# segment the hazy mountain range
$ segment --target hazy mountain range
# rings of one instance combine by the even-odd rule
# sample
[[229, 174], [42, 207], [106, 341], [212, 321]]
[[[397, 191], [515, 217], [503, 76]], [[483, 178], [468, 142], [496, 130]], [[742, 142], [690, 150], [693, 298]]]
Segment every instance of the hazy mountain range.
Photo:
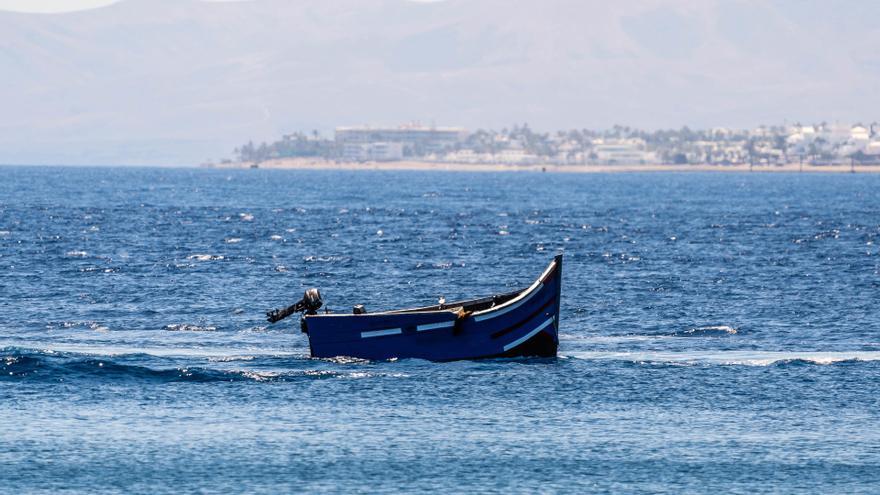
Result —
[[412, 121], [479, 128], [527, 122], [535, 129], [604, 128], [617, 123], [649, 128], [737, 126], [798, 121], [853, 121], [880, 119], [880, 2], [811, 0], [749, 1], [723, 0], [568, 0], [449, 0], [431, 3], [402, 0], [262, 0], [211, 3], [192, 0], [127, 0], [108, 7], [65, 14], [31, 14], [0, 12], [0, 163], [74, 163], [189, 164], [230, 155], [232, 148], [248, 140], [267, 140], [295, 130], [331, 130], [335, 125], [392, 124]]

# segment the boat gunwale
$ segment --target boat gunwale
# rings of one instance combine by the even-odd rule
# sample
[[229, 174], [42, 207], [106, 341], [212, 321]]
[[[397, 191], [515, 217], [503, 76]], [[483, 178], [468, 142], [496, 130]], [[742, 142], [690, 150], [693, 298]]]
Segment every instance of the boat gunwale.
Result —
[[559, 255], [552, 260], [538, 279], [525, 289], [501, 294], [462, 301], [457, 301], [441, 307], [436, 306], [418, 307], [410, 309], [389, 310], [377, 312], [357, 314], [347, 313], [329, 313], [310, 315], [303, 315], [306, 319], [318, 317], [357, 317], [383, 315], [435, 314], [442, 313], [459, 313], [465, 306], [491, 301], [498, 297], [512, 296], [510, 299], [499, 305], [471, 313], [467, 317], [485, 316], [481, 319], [486, 319], [489, 314], [499, 310], [505, 312], [507, 307], [516, 304], [541, 288], [548, 276], [557, 268]]
[[419, 311], [420, 308], [416, 308], [412, 310], [393, 310], [377, 312], [357, 314], [349, 313], [321, 313], [313, 315], [304, 315], [305, 318], [328, 317], [364, 317], [380, 315], [409, 314], [433, 314], [449, 312], [454, 314], [461, 310], [463, 306], [457, 305], [453, 307], [452, 306], [443, 309]]
[[497, 306], [474, 312], [470, 316], [474, 317], [485, 316], [497, 311], [506, 312], [508, 307], [518, 304], [529, 297], [533, 293], [540, 289], [547, 278], [557, 266], [557, 258], [554, 258], [538, 279], [529, 287], [521, 292], [515, 297]]

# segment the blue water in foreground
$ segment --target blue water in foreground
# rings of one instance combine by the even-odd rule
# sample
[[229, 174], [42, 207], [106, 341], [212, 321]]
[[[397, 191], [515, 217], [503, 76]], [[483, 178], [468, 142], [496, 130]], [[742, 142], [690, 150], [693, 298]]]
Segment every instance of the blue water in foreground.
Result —
[[[406, 493], [429, 492], [878, 493], [880, 485], [880, 175], [642, 174], [611, 175], [254, 171], [0, 167], [0, 484], [6, 493], [272, 493], [287, 492]], [[319, 286], [330, 309], [345, 311], [358, 302], [375, 311], [525, 288], [559, 250], [565, 253], [559, 358], [462, 362], [313, 360], [294, 320], [267, 327], [263, 311], [297, 301], [305, 287]]]

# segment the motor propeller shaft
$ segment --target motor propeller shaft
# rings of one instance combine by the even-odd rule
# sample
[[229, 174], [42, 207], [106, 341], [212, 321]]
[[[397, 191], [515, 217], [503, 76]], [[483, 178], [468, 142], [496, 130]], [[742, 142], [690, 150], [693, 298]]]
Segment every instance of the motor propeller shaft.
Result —
[[317, 311], [323, 304], [320, 293], [317, 288], [311, 288], [306, 290], [302, 299], [296, 303], [286, 308], [273, 310], [266, 313], [267, 321], [271, 323], [277, 322], [295, 313], [303, 312], [306, 314], [316, 314]]

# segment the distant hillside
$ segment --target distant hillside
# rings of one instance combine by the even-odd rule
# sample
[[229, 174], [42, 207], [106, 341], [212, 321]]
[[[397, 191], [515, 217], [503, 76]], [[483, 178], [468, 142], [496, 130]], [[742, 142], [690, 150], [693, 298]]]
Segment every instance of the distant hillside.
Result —
[[229, 155], [234, 147], [247, 140], [270, 140], [293, 130], [329, 129], [346, 124], [394, 124], [414, 120], [473, 128], [527, 122], [535, 129], [604, 128], [620, 122], [645, 127], [742, 126], [789, 121], [875, 120], [880, 103], [880, 2], [682, 0], [609, 2], [602, 0], [451, 0], [427, 3], [402, 0], [257, 0], [246, 2], [203, 2], [192, 0], [128, 0], [106, 8], [66, 14], [43, 15], [0, 12], [0, 163], [116, 163], [189, 164]]

